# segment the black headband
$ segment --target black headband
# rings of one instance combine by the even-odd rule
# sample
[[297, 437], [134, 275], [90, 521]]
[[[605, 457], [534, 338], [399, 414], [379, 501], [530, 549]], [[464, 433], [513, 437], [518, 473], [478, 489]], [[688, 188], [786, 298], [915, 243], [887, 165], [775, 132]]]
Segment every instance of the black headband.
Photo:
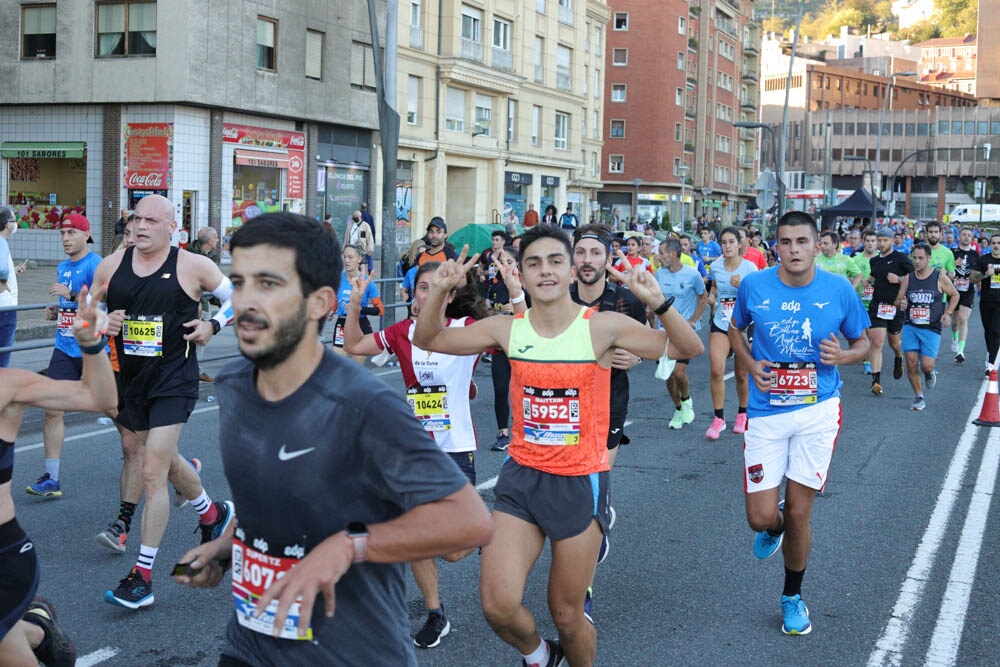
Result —
[[585, 239], [592, 239], [597, 241], [603, 245], [606, 249], [609, 255], [610, 253], [611, 243], [609, 239], [605, 236], [600, 235], [595, 233], [587, 233], [579, 236], [577, 243]]

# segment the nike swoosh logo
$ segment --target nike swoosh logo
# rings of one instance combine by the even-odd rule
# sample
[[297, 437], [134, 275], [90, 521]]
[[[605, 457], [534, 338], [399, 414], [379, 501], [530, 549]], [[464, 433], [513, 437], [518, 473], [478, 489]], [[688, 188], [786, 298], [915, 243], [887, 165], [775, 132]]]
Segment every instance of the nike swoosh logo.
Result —
[[278, 457], [280, 461], [288, 461], [314, 451], [317, 447], [311, 447], [290, 452], [286, 450], [285, 444], [282, 446], [278, 453]]
[[519, 350], [517, 351], [522, 354], [533, 348], [533, 345], [528, 345], [517, 349]]

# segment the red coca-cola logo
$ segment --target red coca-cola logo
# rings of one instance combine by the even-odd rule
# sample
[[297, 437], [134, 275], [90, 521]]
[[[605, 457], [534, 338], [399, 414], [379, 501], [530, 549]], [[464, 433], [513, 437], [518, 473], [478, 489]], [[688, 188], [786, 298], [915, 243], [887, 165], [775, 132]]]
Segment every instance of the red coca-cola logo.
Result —
[[289, 148], [295, 148], [304, 149], [305, 143], [304, 135], [292, 135], [289, 140], [288, 143]]
[[235, 140], [239, 139], [240, 134], [240, 130], [238, 128], [230, 126], [224, 126], [223, 133], [223, 137], [227, 139]]
[[136, 188], [141, 189], [145, 188], [162, 189], [164, 180], [164, 174], [156, 172], [147, 173], [147, 174], [129, 173], [126, 184], [128, 188]]

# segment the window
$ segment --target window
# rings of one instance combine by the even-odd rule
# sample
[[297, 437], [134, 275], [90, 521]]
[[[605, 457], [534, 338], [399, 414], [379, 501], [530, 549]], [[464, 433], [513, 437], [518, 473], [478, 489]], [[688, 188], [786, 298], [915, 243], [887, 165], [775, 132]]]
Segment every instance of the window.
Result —
[[501, 50], [510, 51], [511, 22], [505, 20], [495, 18], [493, 25], [493, 47]]
[[97, 57], [122, 56], [156, 55], [156, 3], [124, 2], [120, 3], [97, 5]]
[[376, 91], [376, 83], [372, 45], [352, 41], [351, 60], [351, 88], [373, 91]]
[[557, 46], [557, 61], [556, 65], [557, 77], [557, 89], [565, 91], [572, 91], [572, 75], [571, 71], [572, 61], [572, 49], [561, 44]]
[[591, 152], [591, 176], [595, 177], [599, 177], [600, 173], [599, 167], [598, 152]]
[[540, 14], [545, 14], [545, 8], [546, 0], [536, 0], [536, 12]]
[[627, 84], [611, 84], [611, 101], [623, 103], [626, 102], [627, 94]]
[[608, 171], [611, 173], [621, 174], [624, 170], [624, 155], [618, 154], [611, 154], [609, 157], [609, 166]]
[[628, 31], [629, 16], [628, 12], [615, 12], [613, 21], [614, 31]]
[[317, 31], [306, 29], [306, 35], [305, 76], [311, 79], [322, 80], [322, 61], [324, 38], [324, 33]]
[[256, 51], [256, 68], [273, 71], [276, 69], [276, 43], [277, 21], [268, 18], [258, 17], [257, 20]]
[[718, 134], [716, 137], [716, 150], [726, 153], [731, 153], [731, 138], [724, 135]]
[[597, 100], [600, 96], [601, 87], [600, 74], [600, 69], [595, 68], [593, 75], [593, 97]]
[[[582, 108], [580, 113], [581, 129], [581, 138], [585, 138], [587, 133], [586, 116], [586, 108]], [[584, 151], [583, 159], [585, 160], [585, 153]]]
[[572, 5], [572, 0], [558, 0], [558, 18], [559, 22], [570, 26], [574, 25], [574, 15]]
[[540, 127], [541, 123], [541, 107], [536, 105], [532, 107], [532, 145], [539, 146], [541, 143]]
[[718, 46], [720, 55], [729, 60], [735, 60], [735, 46], [726, 40], [720, 38]]
[[407, 107], [406, 120], [409, 125], [419, 125], [419, 114], [421, 86], [422, 82], [420, 77], [409, 75], [407, 82]]
[[678, 176], [680, 170], [681, 162], [680, 158], [674, 158], [673, 160], [672, 173], [674, 176]]
[[410, 5], [410, 26], [418, 28], [422, 26], [422, 21], [421, 17], [422, 11], [422, 0], [411, 0]]
[[675, 123], [674, 130], [674, 141], [681, 141], [683, 137], [683, 127], [681, 123]]
[[677, 52], [677, 70], [684, 70], [686, 65], [686, 57], [684, 52]]
[[587, 21], [585, 31], [585, 36], [584, 49], [585, 53], [590, 53], [590, 30], [591, 24]]
[[536, 35], [535, 42], [534, 81], [542, 84], [544, 76], [544, 39]]
[[568, 114], [560, 112], [555, 112], [554, 139], [554, 147], [557, 149], [568, 150], [568, 131], [570, 118]]
[[628, 52], [627, 48], [613, 48], [612, 61], [614, 66], [626, 66], [628, 63]]
[[599, 118], [599, 111], [595, 109], [592, 113], [593, 113], [592, 133], [592, 138], [595, 140], [599, 139], [599, 129], [600, 125]]
[[678, 17], [678, 34], [682, 35], [686, 35], [686, 19], [683, 17]]
[[589, 66], [585, 65], [584, 68], [583, 91], [584, 96], [588, 93], [589, 85], [589, 80], [590, 70]]
[[610, 120], [610, 138], [625, 138], [625, 120], [617, 119]]
[[512, 143], [517, 141], [517, 101], [513, 99], [508, 99], [507, 112], [508, 110], [507, 127], [507, 141]]
[[21, 58], [50, 59], [56, 57], [56, 6], [38, 6], [24, 7], [22, 11], [22, 39]]
[[681, 88], [675, 88], [675, 104], [679, 106], [684, 106], [684, 90]]
[[445, 129], [449, 131], [464, 132], [465, 115], [466, 107], [466, 90], [448, 87], [446, 98], [446, 114]]
[[492, 106], [493, 98], [482, 94], [476, 94], [475, 99], [475, 132], [479, 134], [483, 134], [487, 136], [492, 136]]
[[594, 34], [594, 51], [595, 55], [600, 56], [602, 48], [601, 46], [602, 40], [602, 30], [600, 26], [595, 27]]
[[481, 43], [481, 35], [482, 12], [478, 9], [462, 5], [462, 14], [461, 37], [465, 40]]

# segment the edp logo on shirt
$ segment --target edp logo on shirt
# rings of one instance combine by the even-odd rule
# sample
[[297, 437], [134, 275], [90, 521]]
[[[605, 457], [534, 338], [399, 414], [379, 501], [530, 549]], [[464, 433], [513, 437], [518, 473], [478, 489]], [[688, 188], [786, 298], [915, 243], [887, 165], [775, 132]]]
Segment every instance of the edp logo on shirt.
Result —
[[792, 301], [788, 302], [783, 302], [781, 305], [781, 310], [790, 312], [795, 313], [799, 312], [801, 308], [799, 303], [796, 301]]

